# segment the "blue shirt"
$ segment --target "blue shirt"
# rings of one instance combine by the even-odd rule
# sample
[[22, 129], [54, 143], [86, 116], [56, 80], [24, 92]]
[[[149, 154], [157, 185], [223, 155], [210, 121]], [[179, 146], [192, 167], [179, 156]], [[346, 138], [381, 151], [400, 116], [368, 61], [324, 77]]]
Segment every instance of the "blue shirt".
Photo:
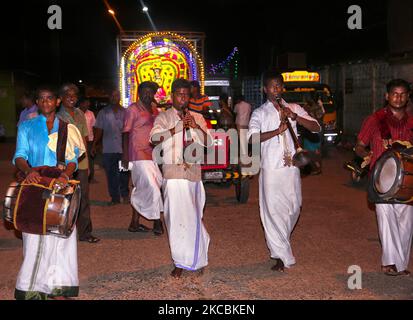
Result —
[[19, 120], [17, 124], [18, 127], [22, 122], [35, 117], [39, 114], [37, 112], [38, 108], [36, 104], [34, 104], [34, 105], [27, 109], [26, 107], [20, 114]]
[[125, 109], [121, 108], [115, 113], [110, 105], [101, 110], [98, 114], [96, 120], [94, 127], [98, 128], [103, 130], [103, 153], [122, 153], [122, 137], [123, 125], [125, 113]]
[[[49, 141], [49, 134], [46, 122], [46, 118], [43, 114], [37, 117], [23, 122], [18, 127], [16, 150], [13, 160], [14, 165], [17, 158], [23, 158], [29, 163], [31, 167], [46, 166], [56, 166], [57, 160], [56, 152], [51, 150], [47, 145]], [[50, 134], [57, 132], [59, 124], [59, 119], [56, 117]], [[66, 164], [73, 162], [77, 164], [77, 157], [69, 161], [66, 159]], [[79, 150], [75, 147], [75, 152], [78, 157], [79, 154]]]

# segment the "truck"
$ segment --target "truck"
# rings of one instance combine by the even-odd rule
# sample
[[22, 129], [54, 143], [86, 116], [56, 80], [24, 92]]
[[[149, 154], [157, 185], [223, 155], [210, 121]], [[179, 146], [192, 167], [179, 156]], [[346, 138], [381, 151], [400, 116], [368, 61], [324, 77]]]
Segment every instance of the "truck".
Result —
[[323, 105], [325, 112], [322, 123], [324, 139], [324, 144], [330, 145], [338, 142], [340, 138], [341, 132], [338, 127], [337, 122], [337, 106], [331, 89], [327, 84], [320, 82], [320, 75], [318, 72], [303, 70], [293, 70], [295, 71], [284, 72], [282, 73], [284, 80], [284, 89], [283, 98], [290, 103], [295, 103], [303, 106], [308, 98], [312, 98], [317, 97]]

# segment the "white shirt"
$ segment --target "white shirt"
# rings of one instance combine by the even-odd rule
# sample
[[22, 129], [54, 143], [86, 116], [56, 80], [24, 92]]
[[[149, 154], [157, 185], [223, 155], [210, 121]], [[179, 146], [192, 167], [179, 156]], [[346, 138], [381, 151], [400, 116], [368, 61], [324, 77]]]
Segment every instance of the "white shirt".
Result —
[[[288, 129], [284, 133], [267, 140], [261, 144], [261, 168], [273, 170], [285, 167], [283, 157], [284, 159], [284, 154], [285, 146], [291, 153], [291, 158], [295, 153], [295, 149], [293, 140]], [[262, 105], [253, 112], [249, 123], [248, 140], [253, 133], [264, 133], [278, 129], [280, 125], [280, 118], [279, 113], [272, 103], [268, 101]], [[312, 121], [317, 121], [309, 116], [307, 112], [302, 107], [297, 104], [289, 104], [282, 100], [282, 104], [287, 107], [299, 116]], [[289, 120], [296, 135], [297, 135], [297, 122], [290, 119]]]
[[[183, 145], [184, 140], [191, 140], [200, 145], [207, 146], [208, 141], [204, 141], [204, 135], [197, 129], [189, 128], [190, 137], [185, 133], [182, 130], [182, 124], [178, 115], [178, 111], [173, 107], [172, 107], [157, 116], [150, 134], [150, 140], [152, 143], [152, 139], [158, 140], [160, 134], [169, 129], [175, 128], [177, 132], [171, 137], [164, 137], [165, 139], [162, 143], [162, 145], [158, 145], [153, 152], [153, 160], [159, 164], [159, 159], [157, 159], [161, 146], [163, 150], [163, 168], [162, 166], [164, 179], [186, 179], [192, 181], [201, 181], [201, 169], [200, 164], [196, 163], [188, 167], [183, 166], [183, 162], [189, 162], [185, 157]], [[209, 137], [209, 141], [211, 144], [213, 140], [207, 127], [205, 120], [201, 114], [192, 111], [188, 111], [194, 118], [196, 122]], [[179, 129], [178, 122], [181, 126]], [[203, 148], [199, 150], [203, 152]]]

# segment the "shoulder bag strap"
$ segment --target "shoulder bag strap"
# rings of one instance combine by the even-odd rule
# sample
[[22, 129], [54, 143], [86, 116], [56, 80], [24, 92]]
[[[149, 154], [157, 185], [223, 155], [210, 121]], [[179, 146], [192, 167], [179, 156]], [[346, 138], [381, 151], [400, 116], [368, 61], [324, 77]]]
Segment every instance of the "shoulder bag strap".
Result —
[[56, 152], [57, 158], [57, 162], [56, 166], [61, 169], [63, 169], [66, 167], [65, 156], [68, 132], [68, 123], [63, 121], [60, 118], [59, 121], [58, 136]]

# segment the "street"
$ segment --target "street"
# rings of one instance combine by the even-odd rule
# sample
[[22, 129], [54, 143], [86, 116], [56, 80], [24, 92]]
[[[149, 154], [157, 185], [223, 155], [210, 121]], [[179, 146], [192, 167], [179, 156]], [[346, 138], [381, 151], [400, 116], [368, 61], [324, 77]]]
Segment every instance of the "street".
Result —
[[[374, 211], [368, 208], [366, 194], [362, 187], [356, 187], [351, 184], [349, 172], [343, 170], [343, 163], [352, 157], [351, 152], [343, 149], [331, 149], [323, 161], [323, 173], [317, 176], [307, 176], [302, 179], [303, 203], [301, 215], [292, 235], [292, 248], [297, 261], [296, 265], [282, 273], [271, 271], [274, 262], [270, 260], [259, 215], [258, 200], [258, 175], [251, 180], [250, 198], [247, 204], [237, 204], [233, 186], [206, 185], [207, 202], [204, 213], [204, 222], [211, 238], [209, 250], [209, 264], [202, 273], [184, 272], [181, 279], [174, 279], [169, 274], [173, 267], [166, 232], [159, 238], [152, 233], [132, 233], [127, 230], [131, 215], [130, 205], [105, 206], [109, 199], [104, 172], [100, 167], [96, 166], [96, 177], [98, 183], [90, 185], [91, 210], [94, 234], [102, 240], [96, 244], [78, 242], [78, 255], [80, 290], [78, 299], [84, 300], [95, 299], [138, 300], [153, 299], [180, 300], [193, 299], [222, 300], [259, 299], [277, 300], [283, 299], [413, 299], [413, 276], [391, 277], [381, 274], [381, 251]], [[14, 230], [8, 230], [2, 221], [0, 228], [0, 300], [14, 299], [14, 286], [22, 259], [22, 242], [15, 234]], [[0, 196], [3, 201], [8, 184], [12, 181], [13, 167], [10, 160], [13, 148], [1, 143], [0, 170]], [[348, 280], [353, 274], [348, 272], [348, 268], [355, 265], [361, 268], [362, 289], [348, 289]], [[141, 219], [141, 223], [152, 228], [152, 222]], [[409, 269], [413, 269], [413, 259], [411, 255]]]

